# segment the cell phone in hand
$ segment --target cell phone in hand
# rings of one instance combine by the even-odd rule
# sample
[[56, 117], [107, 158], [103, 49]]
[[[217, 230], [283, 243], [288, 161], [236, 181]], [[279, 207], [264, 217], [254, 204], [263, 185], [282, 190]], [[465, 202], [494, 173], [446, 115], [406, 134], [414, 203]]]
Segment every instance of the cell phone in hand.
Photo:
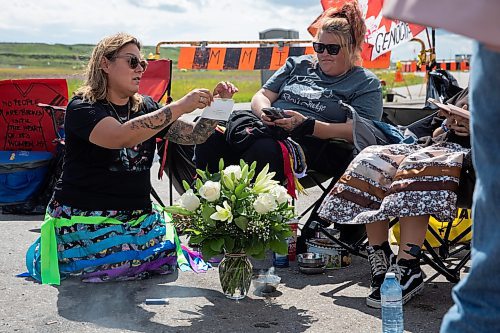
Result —
[[266, 116], [267, 116], [273, 121], [277, 120], [278, 119], [289, 118], [292, 116], [287, 114], [286, 114], [283, 109], [274, 107], [266, 107], [262, 109], [262, 110]]

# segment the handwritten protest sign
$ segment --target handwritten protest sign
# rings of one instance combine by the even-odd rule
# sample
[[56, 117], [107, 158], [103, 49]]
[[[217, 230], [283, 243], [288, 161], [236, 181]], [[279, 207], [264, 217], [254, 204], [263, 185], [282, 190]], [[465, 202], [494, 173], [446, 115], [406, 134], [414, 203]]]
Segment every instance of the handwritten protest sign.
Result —
[[6, 80], [0, 81], [0, 150], [8, 150], [47, 151], [54, 152], [56, 147], [53, 142], [56, 137], [51, 115], [36, 104], [43, 103], [53, 105], [66, 105], [68, 101], [68, 93], [66, 80], [62, 79], [28, 79], [26, 80]]

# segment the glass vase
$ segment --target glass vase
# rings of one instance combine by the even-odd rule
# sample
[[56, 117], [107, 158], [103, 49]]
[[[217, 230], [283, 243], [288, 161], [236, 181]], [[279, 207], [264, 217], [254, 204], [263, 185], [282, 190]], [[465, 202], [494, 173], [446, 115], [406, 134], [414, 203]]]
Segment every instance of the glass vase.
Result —
[[225, 296], [231, 299], [237, 300], [242, 299], [246, 296], [250, 287], [252, 275], [252, 265], [245, 253], [226, 253], [219, 265], [219, 277], [222, 290]]

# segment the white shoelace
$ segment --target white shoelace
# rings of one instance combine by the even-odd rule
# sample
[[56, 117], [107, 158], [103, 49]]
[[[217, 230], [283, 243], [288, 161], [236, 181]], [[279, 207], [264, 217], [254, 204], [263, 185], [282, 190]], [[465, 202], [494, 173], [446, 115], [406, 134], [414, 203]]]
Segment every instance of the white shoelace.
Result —
[[397, 279], [401, 284], [401, 278], [403, 273], [401, 268], [398, 264], [394, 264], [389, 267], [388, 272], [392, 272], [395, 273]]
[[368, 255], [368, 259], [371, 267], [373, 276], [382, 275], [380, 274], [385, 274], [389, 266], [388, 260], [387, 259], [383, 250], [379, 249], [380, 250], [377, 250], [373, 253]]

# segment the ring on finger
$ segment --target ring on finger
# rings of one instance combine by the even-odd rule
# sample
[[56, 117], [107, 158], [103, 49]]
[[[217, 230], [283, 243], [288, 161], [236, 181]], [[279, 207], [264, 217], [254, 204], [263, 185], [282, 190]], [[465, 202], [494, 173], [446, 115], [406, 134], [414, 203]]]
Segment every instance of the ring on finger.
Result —
[[200, 96], [199, 102], [201, 103], [205, 103], [205, 97], [204, 96]]

